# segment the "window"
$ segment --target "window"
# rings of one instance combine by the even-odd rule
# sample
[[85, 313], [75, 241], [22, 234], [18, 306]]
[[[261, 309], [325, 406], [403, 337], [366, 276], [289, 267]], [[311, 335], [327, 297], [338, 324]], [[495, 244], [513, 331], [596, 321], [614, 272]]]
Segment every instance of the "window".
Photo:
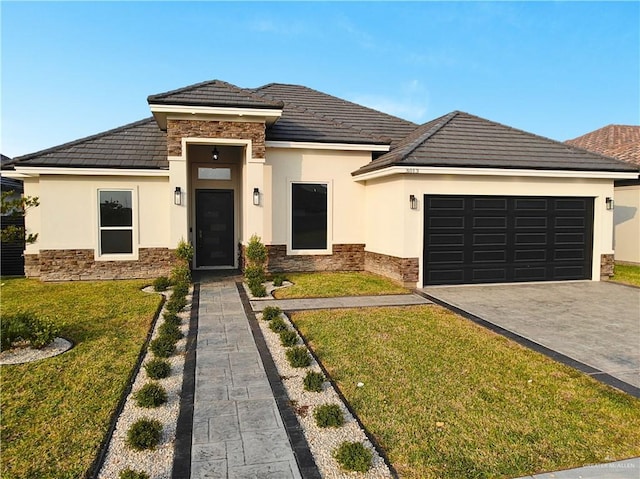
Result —
[[292, 229], [291, 246], [293, 250], [326, 250], [328, 246], [327, 238], [328, 224], [328, 199], [326, 183], [292, 183]]
[[231, 180], [231, 168], [198, 168], [198, 179], [211, 180]]
[[133, 222], [132, 191], [120, 190], [99, 190], [99, 229], [100, 255], [113, 254], [133, 254]]

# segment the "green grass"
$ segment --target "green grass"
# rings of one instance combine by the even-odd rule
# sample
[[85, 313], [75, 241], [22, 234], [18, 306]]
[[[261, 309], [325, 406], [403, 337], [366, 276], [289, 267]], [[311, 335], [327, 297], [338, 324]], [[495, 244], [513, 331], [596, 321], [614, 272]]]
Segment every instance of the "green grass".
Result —
[[29, 310], [50, 316], [63, 325], [60, 335], [74, 342], [75, 348], [60, 356], [28, 364], [0, 366], [1, 386], [2, 422], [0, 433], [2, 448], [0, 475], [5, 479], [22, 478], [82, 478], [89, 468], [107, 431], [111, 416], [117, 405], [142, 346], [160, 300], [159, 296], [141, 292], [144, 281], [57, 283], [42, 283], [36, 280], [4, 278], [2, 282], [2, 313], [6, 314], [21, 310]]
[[437, 306], [417, 306], [405, 308], [379, 308], [298, 312], [291, 317], [309, 341], [312, 348], [370, 432], [375, 436], [402, 478], [509, 478], [632, 457], [640, 455], [640, 401], [480, 327]]
[[636, 286], [640, 286], [640, 266], [620, 264], [616, 264], [614, 270], [614, 276], [611, 281], [613, 281]]
[[294, 286], [276, 290], [273, 296], [278, 299], [354, 296], [396, 294], [408, 294], [409, 290], [400, 286], [389, 279], [371, 273], [361, 272], [326, 272], [324, 273], [293, 273], [287, 274], [287, 279], [292, 282]]

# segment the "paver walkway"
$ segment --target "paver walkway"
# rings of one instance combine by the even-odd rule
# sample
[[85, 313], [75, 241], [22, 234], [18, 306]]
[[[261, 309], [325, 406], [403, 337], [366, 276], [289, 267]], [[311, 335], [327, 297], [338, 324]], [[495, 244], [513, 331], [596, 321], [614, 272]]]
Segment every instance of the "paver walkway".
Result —
[[279, 306], [283, 311], [302, 310], [368, 307], [431, 304], [433, 303], [427, 299], [415, 294], [402, 294], [398, 295], [362, 296], [323, 298], [288, 299], [276, 300], [254, 300], [250, 301], [253, 311], [261, 311], [268, 306]]
[[282, 479], [301, 477], [298, 467], [283, 424], [235, 284], [232, 280], [222, 280], [217, 282], [201, 283], [200, 287], [191, 462], [191, 478], [239, 478], [272, 477]]

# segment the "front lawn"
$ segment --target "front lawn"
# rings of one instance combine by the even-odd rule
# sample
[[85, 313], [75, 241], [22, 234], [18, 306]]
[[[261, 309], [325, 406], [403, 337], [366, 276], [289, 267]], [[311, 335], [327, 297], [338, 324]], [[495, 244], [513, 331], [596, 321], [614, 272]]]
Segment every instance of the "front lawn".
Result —
[[294, 284], [290, 287], [276, 290], [273, 294], [276, 299], [310, 298], [325, 297], [356, 296], [398, 294], [408, 294], [410, 291], [387, 278], [370, 273], [362, 272], [325, 272], [323, 273], [289, 273], [285, 277]]
[[640, 400], [603, 385], [575, 370], [557, 363], [437, 306], [418, 306], [403, 308], [379, 308], [298, 312], [292, 318], [370, 432], [375, 436], [402, 477], [411, 478], [509, 478], [638, 456], [640, 452]]
[[141, 292], [140, 288], [149, 281], [114, 281], [71, 283], [42, 283], [36, 280], [18, 279], [2, 279], [2, 314], [28, 310], [54, 318], [63, 326], [61, 335], [76, 344], [71, 351], [56, 357], [28, 364], [1, 366], [1, 384], [2, 424], [0, 430], [2, 449], [0, 475], [4, 478], [82, 478], [89, 468], [107, 431], [110, 420], [129, 378], [160, 302], [160, 296]]
[[614, 275], [612, 281], [623, 283], [640, 287], [640, 266], [623, 264], [616, 264], [614, 270]]

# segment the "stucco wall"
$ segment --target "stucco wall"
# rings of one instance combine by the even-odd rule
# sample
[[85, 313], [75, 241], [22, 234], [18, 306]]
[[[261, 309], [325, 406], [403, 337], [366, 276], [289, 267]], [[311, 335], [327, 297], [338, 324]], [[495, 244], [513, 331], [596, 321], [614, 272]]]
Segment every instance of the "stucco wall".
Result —
[[616, 187], [614, 192], [615, 206], [614, 214], [615, 230], [614, 237], [615, 259], [618, 261], [640, 264], [640, 185], [632, 185], [628, 186]]
[[[419, 258], [422, 265], [423, 231], [423, 194], [503, 195], [560, 196], [579, 196], [594, 197], [594, 241], [592, 279], [596, 280], [600, 279], [600, 254], [612, 254], [613, 212], [605, 209], [605, 198], [613, 195], [613, 180], [592, 180], [565, 178], [540, 178], [518, 177], [426, 175], [414, 174], [375, 179], [366, 181], [366, 227], [365, 242], [367, 251], [402, 258]], [[409, 206], [409, 197], [412, 193], [418, 200], [418, 210], [411, 210]], [[418, 284], [422, 284], [422, 267]]]

